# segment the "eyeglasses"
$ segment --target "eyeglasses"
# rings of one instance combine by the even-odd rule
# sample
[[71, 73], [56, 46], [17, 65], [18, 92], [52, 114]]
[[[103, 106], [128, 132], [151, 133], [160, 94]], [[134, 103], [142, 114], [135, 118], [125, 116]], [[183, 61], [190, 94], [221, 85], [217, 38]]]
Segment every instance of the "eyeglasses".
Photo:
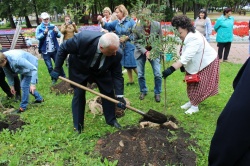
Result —
[[47, 19], [42, 19], [45, 20], [49, 20], [49, 18], [45, 18]]

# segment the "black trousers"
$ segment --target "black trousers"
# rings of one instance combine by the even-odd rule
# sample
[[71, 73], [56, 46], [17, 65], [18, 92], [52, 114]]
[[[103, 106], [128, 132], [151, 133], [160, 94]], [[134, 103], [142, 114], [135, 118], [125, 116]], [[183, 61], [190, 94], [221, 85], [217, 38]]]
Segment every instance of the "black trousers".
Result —
[[223, 43], [219, 43], [218, 41], [217, 45], [218, 49], [218, 53], [219, 59], [222, 59], [223, 49], [224, 51], [224, 53], [223, 60], [227, 60], [228, 58], [229, 53], [231, 46], [231, 42]]
[[[2, 68], [0, 66], [0, 86], [5, 93], [6, 93], [8, 97], [13, 97], [13, 94], [11, 94], [10, 88], [8, 84], [5, 79], [5, 74]], [[17, 75], [15, 76], [14, 77], [14, 87], [16, 91], [16, 96], [21, 96], [20, 83], [20, 81], [18, 75]]]
[[[84, 116], [85, 112], [86, 96], [86, 91], [80, 88], [76, 87], [74, 87], [74, 95], [72, 101], [72, 107], [73, 121], [75, 130], [77, 130], [80, 134], [83, 130], [84, 128]], [[107, 100], [102, 98], [102, 101], [103, 113], [107, 124], [112, 125], [116, 119], [115, 114], [115, 104]], [[115, 97], [114, 92], [112, 89], [110, 92], [106, 92], [101, 86], [97, 84], [100, 92], [101, 93], [109, 97], [113, 98]], [[86, 86], [88, 82], [84, 82], [83, 85]]]

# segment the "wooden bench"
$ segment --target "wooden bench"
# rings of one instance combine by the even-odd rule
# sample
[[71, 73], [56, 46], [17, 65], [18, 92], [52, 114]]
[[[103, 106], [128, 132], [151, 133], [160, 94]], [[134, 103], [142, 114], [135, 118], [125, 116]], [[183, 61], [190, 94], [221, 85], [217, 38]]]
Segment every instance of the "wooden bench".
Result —
[[[14, 34], [1, 34], [0, 37], [0, 43], [2, 46], [2, 47], [10, 49], [11, 48], [11, 44], [14, 36]], [[16, 44], [15, 49], [27, 49], [29, 48], [26, 43], [24, 36], [21, 33], [18, 37]]]
[[[27, 45], [25, 37], [21, 34], [19, 34], [15, 47], [15, 49], [25, 49], [27, 51], [37, 55], [39, 53], [36, 50], [38, 46], [38, 44], [33, 44], [29, 46]], [[4, 49], [5, 48], [10, 49], [11, 47], [12, 42], [14, 37], [14, 34], [0, 34], [0, 43]]]

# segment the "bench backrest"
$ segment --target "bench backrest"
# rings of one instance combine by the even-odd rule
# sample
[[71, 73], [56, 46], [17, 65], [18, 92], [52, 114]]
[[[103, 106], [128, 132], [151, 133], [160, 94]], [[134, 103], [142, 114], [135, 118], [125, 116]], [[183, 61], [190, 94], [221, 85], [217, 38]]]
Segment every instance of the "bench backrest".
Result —
[[[7, 48], [9, 49], [11, 48], [11, 44], [13, 40], [14, 36], [14, 34], [1, 34], [0, 37], [0, 44], [1, 44], [3, 48]], [[15, 49], [24, 49], [28, 48], [27, 44], [26, 43], [25, 37], [21, 34], [20, 34], [17, 39], [15, 47]]]

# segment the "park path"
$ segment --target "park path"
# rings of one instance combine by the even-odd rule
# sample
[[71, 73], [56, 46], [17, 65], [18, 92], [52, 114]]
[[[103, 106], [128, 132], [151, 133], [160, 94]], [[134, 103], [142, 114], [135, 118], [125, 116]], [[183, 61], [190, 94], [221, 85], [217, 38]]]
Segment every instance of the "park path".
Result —
[[[249, 56], [248, 49], [249, 51], [249, 43], [234, 43], [234, 41], [231, 45], [231, 47], [228, 58], [228, 61], [233, 63], [242, 64], [246, 61]], [[218, 43], [210, 43], [211, 46], [217, 51], [218, 51], [217, 44]]]

